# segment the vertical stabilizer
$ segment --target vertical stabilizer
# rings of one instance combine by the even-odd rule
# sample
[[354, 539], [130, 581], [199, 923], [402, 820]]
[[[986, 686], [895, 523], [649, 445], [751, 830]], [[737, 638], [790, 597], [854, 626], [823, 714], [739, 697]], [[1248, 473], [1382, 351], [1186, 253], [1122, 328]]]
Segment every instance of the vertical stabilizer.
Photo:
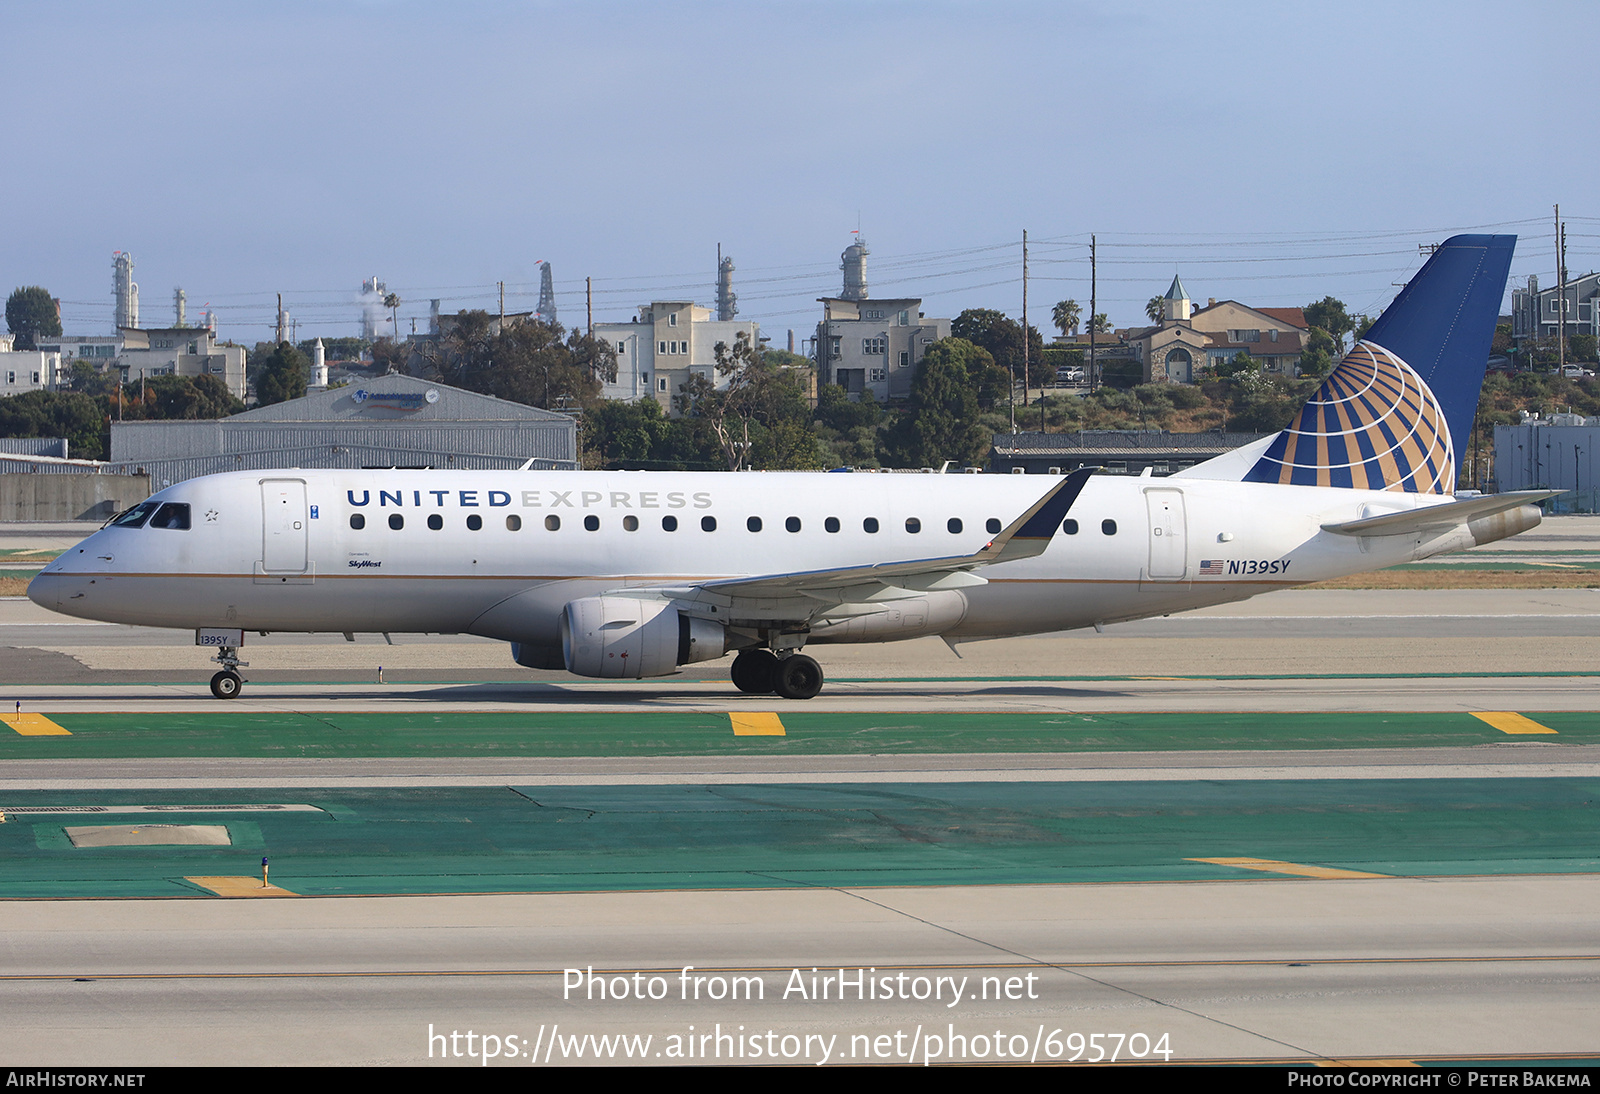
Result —
[[1515, 242], [1509, 235], [1462, 235], [1446, 241], [1326, 379], [1288, 428], [1266, 441], [1187, 471], [1197, 478], [1239, 478], [1245, 481], [1442, 494], [1454, 493], [1459, 448], [1470, 434]]

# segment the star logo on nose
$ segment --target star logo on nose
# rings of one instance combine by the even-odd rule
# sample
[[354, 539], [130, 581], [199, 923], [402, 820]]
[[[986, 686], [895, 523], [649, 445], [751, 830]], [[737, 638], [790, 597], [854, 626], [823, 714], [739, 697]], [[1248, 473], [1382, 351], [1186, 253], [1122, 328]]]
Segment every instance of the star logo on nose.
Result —
[[208, 522], [214, 522], [217, 520], [219, 513], [213, 509], [207, 511], [205, 515], [205, 520]]

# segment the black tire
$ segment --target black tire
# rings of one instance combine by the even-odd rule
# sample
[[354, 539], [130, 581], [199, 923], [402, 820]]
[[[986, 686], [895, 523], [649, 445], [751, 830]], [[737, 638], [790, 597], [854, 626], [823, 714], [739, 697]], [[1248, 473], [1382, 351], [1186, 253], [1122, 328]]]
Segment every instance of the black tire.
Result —
[[237, 673], [230, 671], [222, 671], [215, 674], [210, 681], [210, 688], [214, 696], [219, 699], [232, 699], [238, 697], [242, 689], [242, 679]]
[[823, 673], [818, 663], [811, 657], [801, 654], [796, 654], [779, 662], [775, 684], [776, 693], [784, 698], [794, 700], [805, 700], [815, 697], [823, 686]]
[[737, 655], [731, 669], [732, 682], [741, 691], [748, 694], [771, 694], [774, 690], [779, 661], [770, 650], [762, 649], [745, 650]]

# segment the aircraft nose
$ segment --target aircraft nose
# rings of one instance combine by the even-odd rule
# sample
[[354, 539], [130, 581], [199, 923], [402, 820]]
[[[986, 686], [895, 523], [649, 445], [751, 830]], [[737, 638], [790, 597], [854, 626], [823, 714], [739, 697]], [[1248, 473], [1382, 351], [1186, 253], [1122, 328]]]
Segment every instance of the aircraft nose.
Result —
[[29, 599], [40, 606], [50, 610], [56, 610], [59, 602], [59, 578], [54, 575], [42, 573], [35, 576], [30, 582], [26, 591]]

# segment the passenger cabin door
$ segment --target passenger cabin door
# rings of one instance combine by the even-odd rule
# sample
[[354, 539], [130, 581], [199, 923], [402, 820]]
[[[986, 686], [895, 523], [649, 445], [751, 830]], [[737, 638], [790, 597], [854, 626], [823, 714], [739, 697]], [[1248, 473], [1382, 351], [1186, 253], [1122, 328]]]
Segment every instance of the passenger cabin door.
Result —
[[306, 573], [308, 568], [308, 518], [305, 481], [297, 479], [261, 479], [264, 537], [261, 570], [264, 574], [297, 575]]
[[1183, 493], [1179, 488], [1147, 488], [1144, 492], [1147, 500], [1150, 534], [1148, 577], [1152, 580], [1182, 580], [1187, 572], [1186, 512]]

